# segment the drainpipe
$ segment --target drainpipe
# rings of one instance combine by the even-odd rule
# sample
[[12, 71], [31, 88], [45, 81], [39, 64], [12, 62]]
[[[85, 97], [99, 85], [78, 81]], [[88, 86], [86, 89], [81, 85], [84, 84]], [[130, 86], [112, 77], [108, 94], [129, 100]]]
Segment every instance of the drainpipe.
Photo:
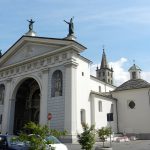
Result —
[[149, 87], [148, 93], [149, 101], [149, 106], [150, 104], [150, 89]]
[[117, 132], [119, 132], [119, 128], [118, 115], [118, 100], [116, 98], [116, 110], [117, 122]]

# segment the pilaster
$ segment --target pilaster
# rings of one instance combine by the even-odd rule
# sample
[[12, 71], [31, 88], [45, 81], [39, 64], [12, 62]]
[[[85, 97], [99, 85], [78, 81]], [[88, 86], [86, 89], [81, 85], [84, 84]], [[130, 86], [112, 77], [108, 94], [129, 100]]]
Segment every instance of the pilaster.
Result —
[[41, 91], [40, 106], [40, 124], [44, 125], [47, 124], [47, 116], [48, 112], [47, 111], [48, 97], [48, 69], [44, 69], [43, 71], [42, 69], [42, 77], [41, 75], [42, 81], [42, 87]]
[[9, 127], [8, 132], [9, 134], [13, 134], [14, 121], [15, 109], [15, 104], [16, 100], [14, 99], [10, 99], [9, 101], [10, 109], [8, 110], [10, 110], [9, 114], [10, 112], [9, 119], [9, 126], [8, 129]]
[[77, 94], [77, 69], [76, 69], [78, 65], [76, 62], [69, 62], [71, 63], [66, 63], [65, 66], [65, 97], [65, 128], [68, 132], [68, 139], [71, 139], [71, 141], [76, 137], [77, 125]]
[[91, 94], [91, 102], [90, 100], [91, 104], [91, 125], [95, 124], [95, 105], [94, 96], [95, 95]]
[[3, 115], [2, 126], [2, 132], [4, 133], [9, 132], [9, 128], [10, 116], [10, 99], [11, 85], [11, 79], [8, 79], [6, 82], [5, 88], [5, 92], [4, 105]]

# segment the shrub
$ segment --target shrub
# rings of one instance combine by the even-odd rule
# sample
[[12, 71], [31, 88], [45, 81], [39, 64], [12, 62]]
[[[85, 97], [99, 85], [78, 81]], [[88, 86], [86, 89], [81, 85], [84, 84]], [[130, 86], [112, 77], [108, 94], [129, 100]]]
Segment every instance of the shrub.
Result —
[[97, 133], [100, 140], [102, 140], [103, 144], [103, 148], [104, 146], [105, 148], [104, 143], [105, 142], [107, 137], [111, 134], [111, 128], [107, 127], [102, 127], [102, 128], [97, 130]]
[[87, 150], [91, 150], [93, 146], [95, 143], [95, 128], [94, 130], [95, 126], [93, 124], [90, 128], [87, 124], [83, 123], [82, 125], [83, 129], [83, 132], [82, 133], [77, 135], [79, 144], [81, 145], [81, 148]]

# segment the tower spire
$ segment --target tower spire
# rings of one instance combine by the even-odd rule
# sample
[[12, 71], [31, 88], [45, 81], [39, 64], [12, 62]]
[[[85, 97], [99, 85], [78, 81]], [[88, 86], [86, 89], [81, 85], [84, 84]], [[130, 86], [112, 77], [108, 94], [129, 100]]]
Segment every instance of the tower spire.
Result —
[[106, 56], [104, 46], [103, 44], [103, 51], [101, 63], [101, 67], [99, 68], [108, 68], [108, 65]]
[[103, 44], [103, 48], [102, 57], [101, 64], [100, 68], [97, 67], [96, 73], [96, 77], [100, 80], [104, 82], [109, 84], [113, 84], [113, 69], [111, 66], [111, 70], [108, 65], [106, 56], [104, 46]]

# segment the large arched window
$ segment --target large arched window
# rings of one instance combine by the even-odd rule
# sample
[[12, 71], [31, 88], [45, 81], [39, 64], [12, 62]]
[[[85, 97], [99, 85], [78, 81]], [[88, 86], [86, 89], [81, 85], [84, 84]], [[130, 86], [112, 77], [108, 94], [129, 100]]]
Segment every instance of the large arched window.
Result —
[[56, 70], [53, 74], [52, 76], [51, 87], [52, 87], [51, 90], [51, 96], [54, 97], [58, 96], [62, 96], [62, 90], [63, 84], [62, 86], [63, 82], [63, 78], [62, 73], [60, 70]]
[[4, 84], [0, 84], [0, 105], [4, 104], [4, 98], [5, 92], [5, 88]]

